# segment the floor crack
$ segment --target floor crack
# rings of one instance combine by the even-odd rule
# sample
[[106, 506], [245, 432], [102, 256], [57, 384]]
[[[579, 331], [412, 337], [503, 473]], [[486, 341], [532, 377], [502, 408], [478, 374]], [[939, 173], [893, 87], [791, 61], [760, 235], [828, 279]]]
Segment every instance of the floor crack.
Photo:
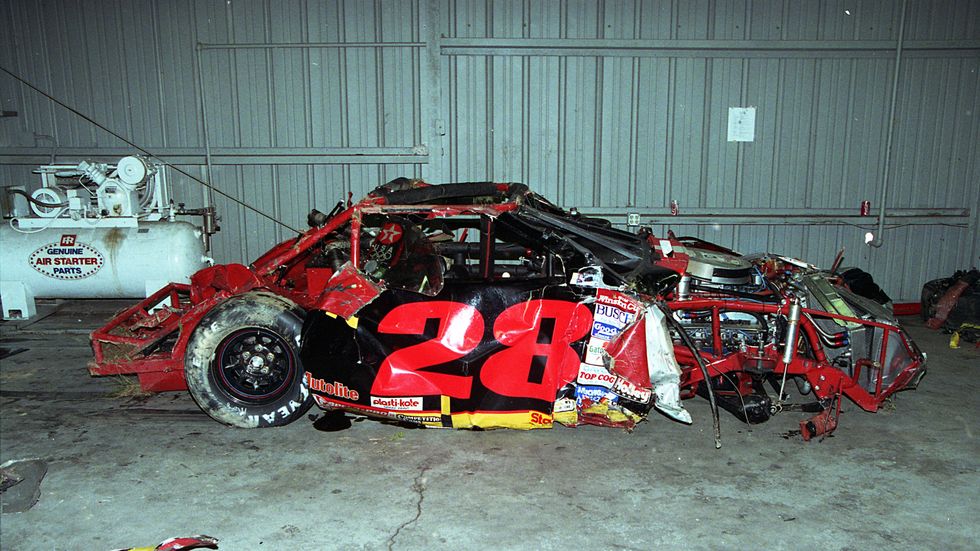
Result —
[[418, 494], [418, 499], [416, 503], [416, 513], [413, 518], [399, 525], [388, 541], [387, 550], [391, 551], [395, 545], [395, 541], [401, 531], [407, 527], [415, 523], [420, 519], [422, 512], [422, 507], [425, 495], [426, 484], [425, 473], [431, 468], [428, 466], [424, 466], [415, 478], [411, 489]]

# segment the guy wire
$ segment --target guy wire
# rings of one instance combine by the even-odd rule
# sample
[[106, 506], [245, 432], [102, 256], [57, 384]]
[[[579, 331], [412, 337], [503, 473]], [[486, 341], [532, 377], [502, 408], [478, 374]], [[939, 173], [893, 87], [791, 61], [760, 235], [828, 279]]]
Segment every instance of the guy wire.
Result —
[[83, 113], [61, 101], [3, 66], [0, 66], [0, 70], [60, 106], [66, 109], [132, 147], [141, 153], [160, 162], [166, 166], [222, 196], [263, 217], [299, 234], [303, 233], [278, 219], [224, 192], [170, 163], [103, 125]]

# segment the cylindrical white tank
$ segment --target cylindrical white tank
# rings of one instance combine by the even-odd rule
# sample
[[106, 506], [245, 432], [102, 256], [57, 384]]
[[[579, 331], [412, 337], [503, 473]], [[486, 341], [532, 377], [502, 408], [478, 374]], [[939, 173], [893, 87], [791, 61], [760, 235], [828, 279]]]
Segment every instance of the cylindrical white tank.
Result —
[[188, 283], [190, 276], [208, 265], [200, 229], [187, 222], [147, 222], [131, 228], [51, 228], [35, 233], [21, 233], [5, 224], [0, 229], [0, 282], [21, 282], [35, 298], [141, 298], [171, 282]]

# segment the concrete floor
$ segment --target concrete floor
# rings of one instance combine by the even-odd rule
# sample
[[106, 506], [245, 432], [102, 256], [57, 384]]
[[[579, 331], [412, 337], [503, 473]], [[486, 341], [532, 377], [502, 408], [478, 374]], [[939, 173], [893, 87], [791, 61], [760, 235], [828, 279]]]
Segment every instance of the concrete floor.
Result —
[[28, 326], [1, 325], [2, 346], [29, 349], [2, 361], [0, 368], [0, 460], [40, 457], [49, 463], [39, 502], [29, 512], [0, 516], [0, 548], [7, 550], [50, 549], [105, 549], [157, 543], [170, 536], [204, 533], [219, 538], [221, 550], [292, 549], [729, 549], [975, 549], [980, 536], [980, 456], [978, 416], [980, 409], [980, 353], [975, 348], [947, 349], [947, 336], [925, 329], [917, 319], [905, 319], [914, 338], [930, 357], [930, 372], [917, 391], [899, 394], [885, 411], [869, 415], [846, 403], [840, 429], [831, 438], [807, 443], [784, 436], [804, 414], [786, 413], [751, 429], [722, 412], [723, 448], [714, 450], [708, 404], [698, 399], [686, 403], [696, 422], [686, 427], [655, 416], [631, 433], [599, 427], [530, 431], [411, 430], [364, 420], [341, 432], [318, 432], [305, 420], [280, 429], [244, 430], [226, 428], [203, 415], [185, 393], [167, 393], [140, 400], [110, 397], [124, 382], [88, 377], [84, 364], [91, 358], [86, 334], [121, 304], [101, 302], [62, 303], [55, 314]]

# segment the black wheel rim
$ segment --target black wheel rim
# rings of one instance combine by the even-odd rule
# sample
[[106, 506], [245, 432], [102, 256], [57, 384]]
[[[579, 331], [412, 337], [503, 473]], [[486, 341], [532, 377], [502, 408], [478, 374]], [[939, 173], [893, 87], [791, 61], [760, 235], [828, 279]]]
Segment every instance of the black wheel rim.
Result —
[[216, 380], [227, 394], [239, 402], [250, 404], [262, 404], [272, 402], [287, 392], [292, 383], [295, 371], [295, 362], [293, 352], [288, 343], [277, 333], [263, 328], [249, 328], [236, 331], [224, 339], [219, 346], [212, 368]]

